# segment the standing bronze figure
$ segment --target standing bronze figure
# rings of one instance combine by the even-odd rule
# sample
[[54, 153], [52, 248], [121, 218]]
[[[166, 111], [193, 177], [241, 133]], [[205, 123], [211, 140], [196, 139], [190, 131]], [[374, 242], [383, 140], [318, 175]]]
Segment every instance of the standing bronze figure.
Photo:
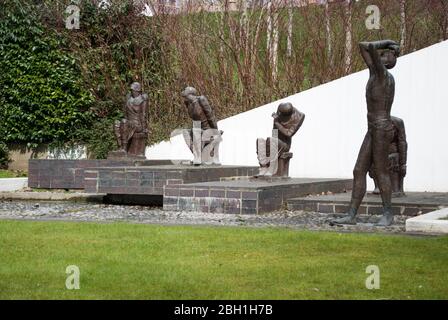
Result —
[[117, 120], [114, 126], [114, 130], [119, 148], [119, 150], [110, 153], [108, 158], [120, 158], [124, 157], [139, 158], [145, 158], [145, 154], [146, 142], [148, 134], [147, 122], [148, 120], [148, 95], [142, 93], [141, 84], [135, 81], [131, 86], [131, 91], [127, 96], [125, 108], [125, 118], [121, 120]]
[[186, 87], [181, 94], [190, 117], [193, 121], [193, 129], [184, 130], [184, 138], [194, 157], [193, 163], [194, 165], [207, 164], [220, 164], [219, 161], [218, 147], [223, 131], [218, 130], [217, 121], [213, 110], [206, 97], [198, 94], [196, 89], [192, 87]]
[[389, 148], [394, 136], [394, 126], [390, 115], [395, 93], [395, 83], [394, 78], [387, 69], [392, 69], [396, 64], [400, 49], [396, 41], [385, 40], [374, 42], [361, 42], [359, 45], [362, 56], [370, 71], [370, 76], [366, 90], [366, 95], [368, 114], [368, 131], [362, 144], [354, 170], [354, 177], [352, 197], [348, 216], [332, 221], [337, 224], [356, 224], [356, 217], [358, 209], [366, 192], [366, 176], [372, 166], [382, 198], [383, 208], [383, 215], [377, 225], [382, 226], [388, 226], [392, 224], [394, 219], [391, 207], [392, 188], [388, 165], [389, 161]]
[[[258, 138], [257, 141], [257, 155], [260, 166], [258, 177], [265, 176], [287, 177], [289, 174], [289, 160], [292, 158], [293, 154], [289, 152], [293, 137], [301, 127], [306, 116], [298, 110], [290, 103], [283, 103], [278, 106], [277, 112], [273, 113], [272, 116], [274, 119], [273, 124], [273, 128], [277, 133], [277, 137], [271, 137], [266, 139]], [[271, 146], [275, 148], [278, 150], [271, 150]]]
[[[407, 167], [407, 154], [408, 146], [406, 136], [404, 121], [397, 117], [392, 116], [391, 119], [394, 126], [394, 137], [389, 148], [389, 172], [391, 180], [392, 191], [392, 195], [396, 197], [403, 196], [404, 194], [404, 179], [406, 175]], [[380, 194], [377, 181], [372, 167], [369, 174], [375, 183], [375, 187], [374, 194]]]

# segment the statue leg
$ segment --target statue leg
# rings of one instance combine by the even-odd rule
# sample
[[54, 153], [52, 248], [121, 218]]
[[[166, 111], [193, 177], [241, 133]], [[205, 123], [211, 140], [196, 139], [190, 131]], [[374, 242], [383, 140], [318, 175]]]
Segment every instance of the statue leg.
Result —
[[353, 184], [352, 197], [349, 211], [347, 216], [339, 219], [334, 220], [333, 223], [338, 224], [356, 224], [356, 218], [357, 212], [366, 192], [366, 182], [367, 174], [372, 164], [372, 137], [369, 131], [365, 137], [362, 145], [360, 149], [355, 167], [353, 171], [353, 177], [354, 175]]
[[129, 132], [128, 123], [126, 119], [123, 119], [121, 122], [121, 136], [122, 150], [126, 152], [127, 154], [128, 150]]
[[183, 133], [184, 140], [191, 152], [193, 153], [193, 133], [191, 129], [185, 129], [184, 128]]
[[399, 191], [401, 195], [405, 195], [404, 190], [404, 177], [400, 172], [399, 186], [399, 190], [401, 191]]
[[393, 153], [389, 155], [389, 169], [391, 182], [392, 194], [394, 196], [401, 196], [400, 177], [399, 155], [398, 153]]
[[369, 174], [370, 178], [374, 181], [374, 189], [372, 193], [375, 194], [379, 194], [379, 191], [377, 181], [375, 175], [373, 165], [369, 170]]
[[391, 208], [392, 188], [389, 166], [389, 147], [393, 137], [393, 130], [375, 129], [372, 132], [372, 154], [375, 173], [383, 204], [383, 216], [377, 225], [384, 226], [390, 226], [393, 222], [393, 216]]
[[118, 120], [116, 120], [114, 124], [114, 131], [116, 138], [119, 150], [123, 150], [122, 139], [122, 122]]
[[193, 164], [196, 165], [200, 165], [202, 162], [202, 151], [203, 147], [202, 136], [202, 129], [200, 128], [195, 128], [195, 126], [192, 130], [192, 150], [194, 159], [193, 160]]
[[277, 167], [275, 174], [275, 176], [278, 176], [283, 177], [287, 176], [287, 172], [289, 171], [289, 164], [287, 164], [287, 162], [289, 163], [289, 159], [287, 160], [284, 159], [283, 156], [285, 153], [289, 152], [290, 146], [282, 141], [278, 139], [277, 140], [277, 148], [278, 150], [276, 155]]

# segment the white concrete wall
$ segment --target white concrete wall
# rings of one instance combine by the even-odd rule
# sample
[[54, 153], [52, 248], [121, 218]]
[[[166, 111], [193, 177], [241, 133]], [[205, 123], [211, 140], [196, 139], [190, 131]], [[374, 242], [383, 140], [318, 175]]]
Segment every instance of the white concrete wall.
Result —
[[28, 186], [28, 178], [1, 178], [0, 181], [0, 192], [4, 192], [15, 191], [20, 190]]
[[[354, 164], [365, 133], [367, 129], [365, 90], [369, 71], [365, 70], [348, 76], [220, 121], [219, 128], [225, 131], [220, 149], [222, 164], [257, 165], [255, 146], [256, 137], [269, 137], [272, 127], [272, 114], [280, 102], [289, 102], [306, 114], [305, 122], [293, 140], [292, 151], [294, 155], [290, 165], [290, 174], [294, 177], [306, 177], [351, 178]], [[448, 41], [446, 41], [399, 58], [396, 68], [391, 71], [396, 79], [396, 94], [392, 114], [404, 119], [406, 127], [409, 147], [408, 158], [408, 174], [405, 187], [407, 191], [433, 191], [448, 192], [448, 83], [446, 79], [448, 74]], [[190, 159], [191, 155], [182, 138], [178, 136], [168, 142], [163, 142], [147, 149], [147, 158], [152, 159], [172, 158], [179, 159]]]

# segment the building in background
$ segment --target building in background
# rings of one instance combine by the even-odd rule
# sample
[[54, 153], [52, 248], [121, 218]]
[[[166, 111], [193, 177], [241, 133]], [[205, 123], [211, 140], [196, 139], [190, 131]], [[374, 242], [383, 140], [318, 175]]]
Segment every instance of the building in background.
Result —
[[237, 11], [245, 8], [260, 7], [267, 6], [270, 2], [277, 7], [287, 7], [291, 6], [298, 7], [313, 4], [324, 4], [327, 2], [343, 2], [347, 0], [141, 0], [145, 3], [146, 11], [149, 9], [154, 14], [167, 14], [204, 11], [215, 12], [226, 10], [229, 11]]

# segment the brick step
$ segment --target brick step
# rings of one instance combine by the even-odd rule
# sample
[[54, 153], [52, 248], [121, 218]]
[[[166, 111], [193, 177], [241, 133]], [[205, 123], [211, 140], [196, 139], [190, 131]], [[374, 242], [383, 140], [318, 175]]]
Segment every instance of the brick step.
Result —
[[[448, 193], [410, 192], [403, 196], [393, 198], [392, 203], [392, 209], [395, 215], [415, 216], [448, 207]], [[311, 212], [327, 213], [331, 214], [344, 213], [348, 212], [351, 196], [351, 192], [336, 194], [311, 196], [294, 198], [287, 201], [287, 208], [292, 211], [301, 210]], [[368, 194], [364, 199], [358, 211], [359, 214], [371, 214], [373, 215], [382, 214], [382, 201], [379, 195]]]
[[163, 206], [164, 210], [175, 211], [191, 211], [209, 213], [250, 214], [257, 214], [270, 212], [284, 209], [287, 200], [294, 197], [317, 193], [330, 191], [335, 192], [341, 192], [352, 186], [352, 179], [324, 179], [302, 178], [257, 179], [249, 178], [248, 179], [226, 180], [202, 183], [198, 183], [178, 185], [166, 185], [164, 189]]
[[202, 166], [180, 165], [161, 165], [157, 166], [112, 167], [89, 168], [85, 172], [85, 191], [88, 193], [100, 193], [118, 195], [163, 195], [163, 188], [165, 185], [194, 183], [212, 181], [218, 181], [222, 178], [238, 176], [250, 176], [258, 172], [258, 168], [251, 166], [230, 166], [206, 165]]
[[125, 159], [121, 160], [101, 159], [97, 160], [83, 159], [74, 160], [58, 159], [29, 159], [28, 186], [31, 188], [59, 189], [84, 189], [85, 177], [85, 171], [89, 168], [93, 169], [101, 167], [113, 167], [136, 166], [149, 166], [171, 164], [170, 160], [139, 160]]

